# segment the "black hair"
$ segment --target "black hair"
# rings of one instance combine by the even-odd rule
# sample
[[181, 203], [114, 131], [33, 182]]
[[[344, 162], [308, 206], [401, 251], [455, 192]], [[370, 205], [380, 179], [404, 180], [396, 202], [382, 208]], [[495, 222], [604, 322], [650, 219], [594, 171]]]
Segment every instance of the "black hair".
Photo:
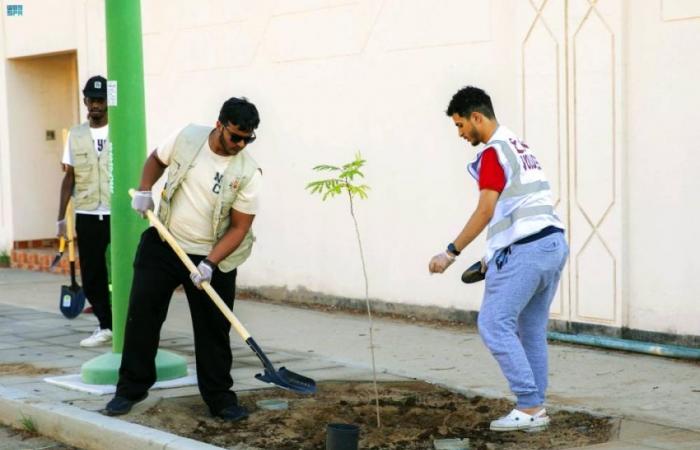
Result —
[[221, 108], [218, 120], [224, 125], [230, 123], [237, 126], [242, 132], [250, 132], [257, 128], [260, 122], [258, 111], [254, 104], [249, 102], [245, 97], [240, 98], [232, 97], [225, 101]]
[[466, 86], [459, 90], [452, 98], [448, 106], [446, 113], [449, 117], [456, 113], [464, 118], [468, 118], [472, 112], [479, 112], [489, 119], [495, 119], [495, 115], [491, 100], [488, 94], [482, 89], [472, 86]]

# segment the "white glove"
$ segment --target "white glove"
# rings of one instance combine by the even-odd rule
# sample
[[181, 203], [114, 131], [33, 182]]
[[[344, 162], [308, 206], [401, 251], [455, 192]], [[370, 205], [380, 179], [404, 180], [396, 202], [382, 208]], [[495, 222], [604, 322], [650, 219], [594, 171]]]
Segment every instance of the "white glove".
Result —
[[60, 237], [66, 238], [67, 234], [67, 225], [66, 220], [65, 218], [58, 221], [57, 222], [57, 238], [62, 238]]
[[202, 289], [201, 284], [203, 281], [209, 282], [211, 281], [214, 269], [214, 264], [208, 260], [204, 258], [197, 267], [198, 272], [193, 272], [190, 274], [190, 278], [193, 283], [197, 288]]
[[151, 191], [137, 191], [134, 195], [131, 202], [131, 207], [136, 211], [143, 217], [145, 217], [147, 210], [154, 210], [154, 203]]
[[455, 261], [456, 257], [445, 251], [439, 254], [434, 256], [431, 260], [429, 264], [429, 269], [430, 273], [442, 273]]

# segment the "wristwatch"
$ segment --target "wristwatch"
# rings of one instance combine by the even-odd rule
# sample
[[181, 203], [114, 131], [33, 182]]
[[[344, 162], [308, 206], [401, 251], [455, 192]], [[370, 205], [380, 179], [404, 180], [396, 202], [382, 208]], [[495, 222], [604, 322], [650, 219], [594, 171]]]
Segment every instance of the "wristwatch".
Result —
[[460, 254], [460, 253], [456, 248], [454, 244], [455, 243], [450, 243], [447, 247], [447, 252], [448, 252], [455, 256], [459, 256]]

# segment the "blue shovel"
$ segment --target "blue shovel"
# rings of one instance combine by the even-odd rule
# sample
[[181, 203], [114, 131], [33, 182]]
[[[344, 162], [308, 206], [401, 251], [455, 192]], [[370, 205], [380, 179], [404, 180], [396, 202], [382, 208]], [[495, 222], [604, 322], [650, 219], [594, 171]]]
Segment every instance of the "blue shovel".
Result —
[[61, 285], [61, 292], [59, 302], [59, 307], [62, 314], [68, 319], [72, 319], [78, 316], [83, 310], [85, 303], [85, 295], [82, 288], [76, 281], [75, 258], [74, 240], [72, 219], [73, 215], [72, 210], [69, 205], [66, 212], [67, 224], [67, 238], [69, 253], [69, 259], [71, 282], [69, 286]]

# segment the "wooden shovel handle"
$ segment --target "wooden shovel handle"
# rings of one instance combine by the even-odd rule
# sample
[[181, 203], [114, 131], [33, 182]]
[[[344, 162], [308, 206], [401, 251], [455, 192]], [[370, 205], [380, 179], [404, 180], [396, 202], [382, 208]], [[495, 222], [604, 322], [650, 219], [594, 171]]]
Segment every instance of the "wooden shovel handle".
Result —
[[68, 243], [69, 257], [69, 262], [75, 262], [74, 227], [74, 223], [73, 225], [74, 218], [73, 203], [72, 199], [69, 199], [66, 209], [65, 215], [66, 221], [66, 242]]
[[[166, 240], [173, 250], [191, 273], [199, 272], [197, 268], [169, 231], [152, 211], [148, 210], [146, 215], [152, 225], [156, 228], [163, 239]], [[201, 282], [201, 287], [230, 322], [236, 331], [245, 342], [251, 336], [242, 324], [224, 302], [219, 295], [207, 281]], [[130, 188], [129, 195], [133, 197], [136, 191]]]

